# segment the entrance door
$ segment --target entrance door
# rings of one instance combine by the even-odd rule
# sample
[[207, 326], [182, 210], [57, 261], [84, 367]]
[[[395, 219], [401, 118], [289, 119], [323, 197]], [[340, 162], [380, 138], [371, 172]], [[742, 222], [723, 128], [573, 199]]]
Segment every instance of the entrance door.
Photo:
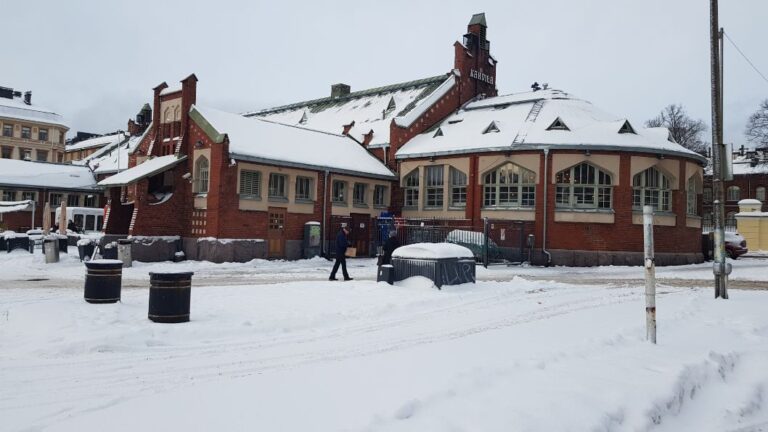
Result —
[[267, 235], [268, 243], [268, 258], [285, 258], [285, 229], [286, 209], [282, 208], [270, 208], [268, 210], [268, 231]]
[[352, 227], [351, 225], [350, 241], [357, 250], [357, 256], [369, 256], [370, 252], [371, 226], [371, 217], [367, 214], [350, 214]]

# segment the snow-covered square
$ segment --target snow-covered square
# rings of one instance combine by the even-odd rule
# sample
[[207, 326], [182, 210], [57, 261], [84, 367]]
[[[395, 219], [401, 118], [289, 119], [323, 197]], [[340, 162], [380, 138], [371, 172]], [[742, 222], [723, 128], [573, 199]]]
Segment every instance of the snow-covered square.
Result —
[[[658, 345], [646, 341], [642, 267], [561, 268], [505, 267], [478, 268], [478, 283], [434, 288], [429, 280], [412, 278], [392, 286], [375, 282], [375, 260], [350, 260], [351, 282], [328, 282], [329, 262], [319, 258], [292, 262], [255, 260], [241, 265], [198, 262], [137, 264], [124, 270], [121, 303], [96, 306], [83, 301], [84, 266], [72, 256], [62, 254], [61, 263], [45, 265], [42, 255], [18, 251], [0, 255], [0, 430], [57, 431], [108, 430], [269, 431], [561, 431], [756, 431], [768, 429], [768, 292], [768, 267], [764, 258], [735, 260], [729, 301], [713, 299], [711, 264], [658, 268]], [[149, 271], [194, 271], [190, 323], [156, 324], [147, 319]]]

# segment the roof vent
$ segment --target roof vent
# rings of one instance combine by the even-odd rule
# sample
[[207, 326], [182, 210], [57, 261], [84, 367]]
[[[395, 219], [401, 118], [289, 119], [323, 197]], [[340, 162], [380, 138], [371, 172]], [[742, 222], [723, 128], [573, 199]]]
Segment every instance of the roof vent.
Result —
[[304, 111], [301, 118], [300, 119], [298, 123], [303, 125], [307, 123], [308, 119], [307, 113], [308, 112]]
[[433, 138], [435, 138], [439, 136], [443, 136], [444, 135], [441, 129], [442, 128], [438, 128], [434, 135], [433, 134]]
[[539, 82], [534, 82], [531, 86], [532, 91], [535, 92], [542, 89], [541, 88], [539, 84], [537, 83]]
[[24, 103], [27, 105], [31, 105], [31, 99], [32, 93], [31, 91], [28, 91], [24, 92]]
[[542, 89], [545, 90], [547, 90], [549, 86], [548, 83], [543, 83], [542, 85]]
[[558, 117], [555, 120], [547, 129], [548, 130], [561, 130], [570, 131], [570, 130], [564, 122]]
[[492, 132], [496, 133], [500, 132], [499, 128], [498, 127], [495, 122], [496, 121], [492, 121], [488, 126], [483, 132], [483, 134], [491, 133]]
[[623, 134], [629, 133], [633, 134], [637, 134], [636, 133], [634, 129], [628, 121], [625, 121], [619, 130], [618, 133]]

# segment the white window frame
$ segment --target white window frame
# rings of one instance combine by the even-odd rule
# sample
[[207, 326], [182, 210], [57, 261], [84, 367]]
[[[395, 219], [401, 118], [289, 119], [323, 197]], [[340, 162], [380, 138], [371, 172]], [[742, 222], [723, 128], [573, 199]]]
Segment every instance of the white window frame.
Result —
[[424, 209], [443, 209], [445, 201], [444, 198], [445, 178], [443, 165], [431, 165], [425, 167], [425, 184], [424, 205]]
[[462, 208], [466, 207], [467, 193], [468, 178], [467, 174], [451, 166], [449, 169], [450, 194], [449, 201], [450, 199], [449, 206], [456, 208], [460, 207]]
[[655, 167], [650, 167], [634, 175], [633, 182], [632, 207], [634, 211], [642, 211], [643, 205], [650, 205], [654, 207], [654, 211], [665, 212], [672, 212], [672, 197], [671, 180], [660, 170]]
[[739, 201], [740, 199], [740, 190], [739, 186], [729, 186], [727, 189], [727, 196], [726, 200], [729, 201]]
[[612, 174], [588, 162], [583, 162], [562, 170], [556, 174], [555, 200], [556, 208], [565, 209], [577, 209], [601, 211], [611, 210], [613, 206], [613, 189]]
[[406, 175], [403, 178], [404, 208], [414, 209], [418, 208], [420, 187], [420, 182], [419, 169], [417, 168]]
[[210, 167], [208, 159], [204, 156], [199, 156], [195, 163], [196, 184], [196, 188], [195, 192], [198, 194], [204, 194], [208, 193], [209, 187], [209, 171]]
[[239, 195], [241, 199], [261, 199], [261, 172], [257, 170], [240, 170]]
[[340, 180], [334, 180], [332, 183], [332, 203], [336, 205], [347, 205], [347, 182]]
[[536, 184], [536, 173], [512, 162], [507, 162], [483, 174], [483, 208], [494, 209], [531, 209], [535, 207]]

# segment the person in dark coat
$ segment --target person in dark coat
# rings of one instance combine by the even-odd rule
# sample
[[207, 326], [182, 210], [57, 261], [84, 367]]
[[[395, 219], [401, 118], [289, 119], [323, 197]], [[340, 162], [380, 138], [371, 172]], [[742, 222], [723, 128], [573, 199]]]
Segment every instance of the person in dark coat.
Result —
[[384, 245], [383, 246], [383, 251], [384, 253], [381, 264], [390, 264], [391, 262], [392, 253], [399, 247], [400, 247], [400, 243], [396, 236], [397, 232], [393, 230], [389, 232], [389, 236]]
[[345, 225], [339, 232], [336, 238], [336, 258], [329, 280], [337, 280], [336, 276], [339, 266], [341, 266], [345, 282], [346, 281], [352, 280], [347, 271], [346, 264], [346, 250], [349, 245], [347, 237], [350, 229]]

